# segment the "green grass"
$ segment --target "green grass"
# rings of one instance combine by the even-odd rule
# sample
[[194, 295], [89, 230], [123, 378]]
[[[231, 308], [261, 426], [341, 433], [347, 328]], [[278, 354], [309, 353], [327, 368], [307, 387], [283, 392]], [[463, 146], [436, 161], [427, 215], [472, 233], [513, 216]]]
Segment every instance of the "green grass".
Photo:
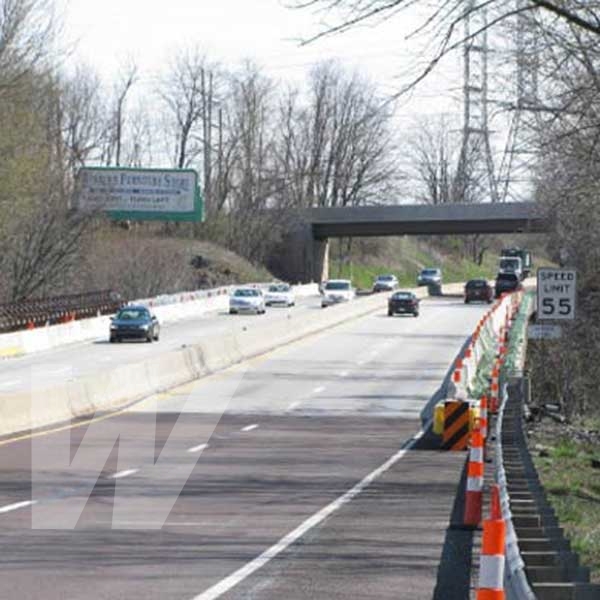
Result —
[[534, 456], [535, 461], [542, 483], [557, 514], [560, 524], [564, 527], [574, 549], [580, 555], [581, 563], [591, 568], [593, 581], [600, 582], [600, 469], [591, 467], [591, 459], [598, 456], [598, 448], [582, 442], [572, 437], [557, 437], [556, 433], [547, 432], [541, 433], [536, 432], [535, 441], [549, 447], [549, 456], [545, 457]]
[[377, 256], [353, 256], [342, 263], [337, 259], [337, 250], [330, 251], [329, 273], [331, 278], [337, 277], [351, 279], [356, 287], [363, 289], [370, 289], [377, 275], [387, 273], [395, 274], [398, 278], [401, 287], [415, 287], [418, 272], [424, 267], [438, 267], [442, 269], [444, 283], [462, 282], [469, 279], [481, 277], [492, 279], [495, 275], [497, 264], [497, 257], [489, 252], [486, 256], [483, 265], [479, 266], [473, 262], [460, 257], [458, 252], [436, 251], [415, 239], [407, 237], [396, 241], [387, 252], [385, 257]]

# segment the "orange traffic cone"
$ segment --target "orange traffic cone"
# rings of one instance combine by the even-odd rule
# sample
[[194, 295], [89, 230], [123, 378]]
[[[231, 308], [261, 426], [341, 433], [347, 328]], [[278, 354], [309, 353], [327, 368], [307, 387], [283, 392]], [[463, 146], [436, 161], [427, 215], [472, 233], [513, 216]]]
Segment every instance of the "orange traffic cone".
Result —
[[478, 424], [476, 424], [471, 436], [471, 443], [467, 473], [467, 482], [465, 498], [465, 507], [463, 521], [464, 525], [471, 527], [476, 527], [480, 525], [482, 518], [482, 504], [484, 471], [483, 438]]
[[456, 383], [460, 383], [462, 378], [463, 361], [462, 358], [458, 358], [455, 362], [455, 369], [453, 375], [453, 382]]
[[499, 409], [499, 384], [498, 369], [495, 367], [492, 373], [490, 388], [490, 410], [492, 414], [497, 414]]
[[481, 432], [484, 442], [487, 438], [488, 434], [488, 399], [486, 395], [483, 395], [480, 400], [480, 416], [479, 420]]
[[[505, 549], [505, 540], [506, 534], [505, 521], [501, 518], [491, 518], [483, 522], [483, 529], [482, 550], [479, 573], [479, 585], [476, 598], [480, 600], [505, 600], [504, 583]], [[492, 495], [492, 511], [499, 511], [499, 504], [494, 510], [494, 499]]]
[[500, 501], [499, 484], [493, 484], [489, 487], [491, 488], [491, 493], [490, 516], [491, 520], [498, 520], [502, 519], [501, 505]]

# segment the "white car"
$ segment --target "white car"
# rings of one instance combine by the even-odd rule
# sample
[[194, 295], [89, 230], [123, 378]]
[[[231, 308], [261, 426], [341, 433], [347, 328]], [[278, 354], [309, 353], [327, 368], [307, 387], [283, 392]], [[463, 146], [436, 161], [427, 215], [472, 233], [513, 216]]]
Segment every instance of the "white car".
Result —
[[266, 312], [265, 305], [265, 299], [261, 290], [257, 288], [245, 287], [247, 288], [237, 288], [230, 297], [229, 302], [229, 314], [235, 314], [245, 312], [259, 314], [263, 314]]
[[280, 305], [288, 307], [295, 305], [295, 295], [290, 285], [285, 283], [279, 283], [270, 285], [265, 295], [265, 306]]
[[373, 287], [373, 292], [388, 291], [393, 291], [397, 289], [399, 285], [398, 279], [395, 275], [391, 274], [387, 274], [383, 275], [379, 275], [374, 282]]
[[323, 296], [321, 304], [323, 308], [334, 304], [351, 301], [355, 296], [355, 291], [350, 280], [340, 280], [330, 280], [325, 283], [322, 288]]

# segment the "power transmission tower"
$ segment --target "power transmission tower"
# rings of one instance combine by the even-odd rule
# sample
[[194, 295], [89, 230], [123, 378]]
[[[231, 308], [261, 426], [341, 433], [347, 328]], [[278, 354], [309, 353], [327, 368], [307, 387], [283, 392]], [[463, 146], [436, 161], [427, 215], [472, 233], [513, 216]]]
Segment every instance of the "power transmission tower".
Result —
[[531, 131], [526, 115], [536, 114], [536, 108], [540, 106], [538, 90], [539, 55], [539, 39], [530, 13], [525, 10], [528, 0], [515, 0], [517, 12], [514, 50], [515, 54], [514, 66], [516, 87], [514, 91], [515, 98], [506, 145], [499, 171], [500, 195], [501, 200], [512, 199], [531, 199], [531, 190], [526, 189], [526, 182], [531, 181], [532, 160], [534, 156], [529, 139]]
[[481, 188], [485, 180], [484, 188], [491, 202], [498, 202], [499, 198], [490, 139], [488, 104], [488, 21], [486, 4], [478, 5], [477, 0], [466, 0], [465, 5], [465, 38], [463, 49], [464, 80], [463, 85], [463, 106], [464, 110], [463, 121], [462, 146], [459, 160], [458, 175], [459, 188], [455, 194], [455, 198], [465, 201], [475, 199], [469, 197], [473, 192], [474, 186]]

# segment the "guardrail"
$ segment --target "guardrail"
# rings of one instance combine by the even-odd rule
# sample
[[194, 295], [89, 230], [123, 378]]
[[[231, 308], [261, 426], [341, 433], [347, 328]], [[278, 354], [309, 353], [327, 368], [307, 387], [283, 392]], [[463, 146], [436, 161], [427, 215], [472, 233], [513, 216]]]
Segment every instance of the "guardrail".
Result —
[[123, 304], [123, 300], [119, 294], [112, 290], [103, 290], [85, 293], [65, 295], [29, 300], [21, 302], [0, 304], [0, 333], [6, 333], [48, 325], [66, 322], [113, 313]]
[[506, 410], [508, 400], [505, 383], [502, 390], [502, 400], [497, 418], [495, 429], [495, 479], [499, 486], [501, 511], [506, 527], [506, 536], [505, 555], [506, 559], [505, 586], [509, 599], [520, 600], [536, 600], [536, 596], [531, 588], [525, 572], [525, 563], [521, 555], [517, 535], [513, 521], [512, 516], [506, 470], [504, 464], [504, 443], [513, 444], [515, 431], [513, 427], [504, 427], [504, 420], [508, 414]]
[[578, 557], [572, 550], [564, 535], [554, 511], [548, 502], [529, 451], [523, 427], [523, 411], [524, 399], [528, 396], [527, 381], [523, 374], [527, 342], [527, 323], [532, 310], [533, 302], [530, 296], [525, 301], [518, 316], [521, 324], [514, 323], [511, 329], [509, 357], [501, 371], [500, 402], [495, 428], [494, 453], [494, 478], [499, 488], [501, 517], [506, 527], [505, 547], [504, 591], [508, 600], [591, 600], [600, 598], [600, 586], [589, 583], [589, 570], [579, 565]]

